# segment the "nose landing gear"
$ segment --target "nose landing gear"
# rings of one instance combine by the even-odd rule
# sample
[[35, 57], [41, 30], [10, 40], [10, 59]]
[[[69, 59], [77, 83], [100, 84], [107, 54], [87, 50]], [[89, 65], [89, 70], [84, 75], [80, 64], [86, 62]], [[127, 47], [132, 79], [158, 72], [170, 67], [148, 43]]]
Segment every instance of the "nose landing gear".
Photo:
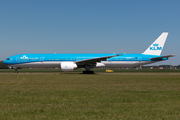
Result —
[[13, 67], [14, 70], [15, 68], [15, 74], [18, 74], [18, 71], [16, 67]]
[[16, 69], [15, 68], [15, 73], [18, 74], [18, 70]]

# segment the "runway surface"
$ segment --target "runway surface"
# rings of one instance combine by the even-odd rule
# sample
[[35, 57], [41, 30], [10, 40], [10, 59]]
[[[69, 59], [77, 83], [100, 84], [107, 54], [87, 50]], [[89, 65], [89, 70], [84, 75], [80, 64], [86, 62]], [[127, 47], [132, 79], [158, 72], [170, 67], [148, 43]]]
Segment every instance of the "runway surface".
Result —
[[[88, 74], [91, 75], [180, 75], [180, 73], [96, 73], [94, 74]], [[8, 74], [21, 75], [26, 75], [24, 74], [33, 75], [37, 75], [37, 74], [41, 75], [46, 74], [53, 75], [57, 74], [55, 75], [68, 74], [82, 74], [83, 76], [83, 73], [73, 73], [75, 72], [69, 73], [67, 73], [63, 72], [65, 73], [59, 72], [61, 73], [17, 73], [19, 74], [11, 73], [0, 73], [0, 75], [4, 74]]]

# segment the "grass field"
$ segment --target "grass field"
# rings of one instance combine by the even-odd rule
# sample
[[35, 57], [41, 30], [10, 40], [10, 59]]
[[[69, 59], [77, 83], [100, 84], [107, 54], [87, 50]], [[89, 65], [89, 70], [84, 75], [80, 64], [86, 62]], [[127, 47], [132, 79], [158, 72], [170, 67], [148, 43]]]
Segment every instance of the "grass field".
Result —
[[91, 120], [89, 119], [122, 120], [138, 120], [142, 119], [153, 120], [176, 120], [180, 120], [180, 75], [108, 75], [94, 74], [96, 75], [85, 75], [77, 73], [72, 74], [17, 74], [0, 74], [0, 119], [21, 120], [29, 120], [34, 119], [38, 120], [43, 119], [60, 119], [67, 120], [84, 119]]

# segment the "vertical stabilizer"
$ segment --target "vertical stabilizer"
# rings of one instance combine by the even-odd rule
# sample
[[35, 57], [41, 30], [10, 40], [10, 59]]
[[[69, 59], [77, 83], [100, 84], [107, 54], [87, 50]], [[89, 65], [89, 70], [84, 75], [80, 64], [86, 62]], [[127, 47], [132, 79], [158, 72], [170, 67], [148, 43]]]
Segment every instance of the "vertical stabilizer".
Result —
[[156, 55], [161, 55], [161, 53], [163, 49], [166, 39], [168, 35], [168, 33], [167, 32], [163, 32], [154, 42], [150, 45], [144, 53], [141, 54], [145, 54]]

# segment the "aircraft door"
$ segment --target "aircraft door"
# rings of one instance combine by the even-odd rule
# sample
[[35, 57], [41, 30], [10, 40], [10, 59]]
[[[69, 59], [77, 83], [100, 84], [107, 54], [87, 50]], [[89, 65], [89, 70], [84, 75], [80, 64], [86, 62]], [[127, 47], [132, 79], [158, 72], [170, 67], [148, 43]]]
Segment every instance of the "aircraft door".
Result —
[[16, 57], [16, 62], [19, 63], [19, 57]]
[[80, 61], [82, 59], [79, 57], [77, 57], [77, 61]]
[[138, 61], [141, 62], [142, 60], [142, 58], [140, 57], [138, 57]]
[[40, 57], [40, 58], [38, 63], [34, 62], [33, 65], [33, 67], [37, 68], [36, 67], [38, 68], [45, 67], [44, 64], [44, 57]]
[[43, 62], [44, 61], [44, 57], [40, 57], [40, 62]]
[[106, 61], [111, 62], [112, 60], [112, 58], [110, 58]]

